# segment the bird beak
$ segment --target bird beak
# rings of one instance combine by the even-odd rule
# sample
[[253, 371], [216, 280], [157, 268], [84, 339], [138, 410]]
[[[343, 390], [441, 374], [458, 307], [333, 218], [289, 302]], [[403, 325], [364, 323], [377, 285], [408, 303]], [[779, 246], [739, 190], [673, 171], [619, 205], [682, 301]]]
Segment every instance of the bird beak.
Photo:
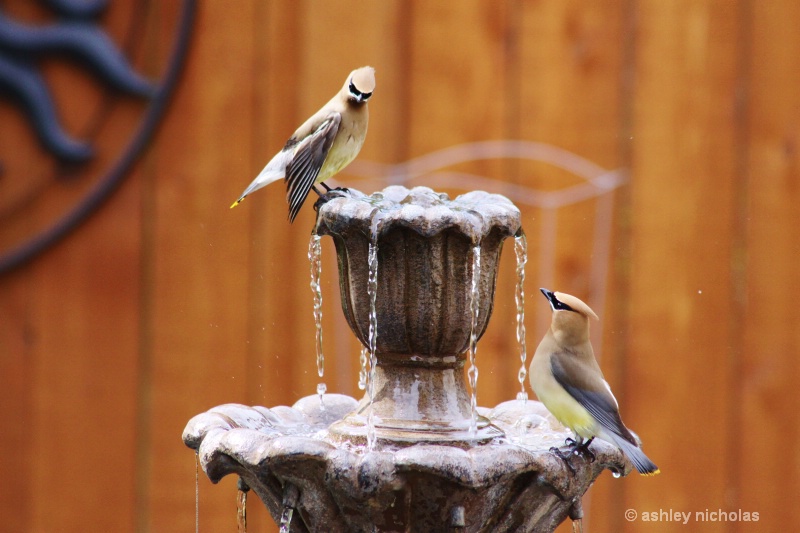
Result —
[[557, 300], [555, 296], [554, 292], [548, 290], [544, 288], [539, 288], [542, 293], [548, 300], [550, 304], [552, 309], [555, 310], [555, 307]]

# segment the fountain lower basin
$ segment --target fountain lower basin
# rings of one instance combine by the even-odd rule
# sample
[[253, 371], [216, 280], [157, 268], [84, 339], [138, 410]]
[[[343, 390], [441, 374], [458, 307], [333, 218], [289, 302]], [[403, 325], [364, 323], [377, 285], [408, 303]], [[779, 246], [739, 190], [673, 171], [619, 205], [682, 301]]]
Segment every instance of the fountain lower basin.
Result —
[[575, 474], [549, 448], [562, 445], [570, 433], [552, 418], [540, 402], [513, 400], [481, 412], [504, 436], [469, 447], [427, 443], [404, 446], [384, 446], [372, 451], [361, 445], [349, 444], [331, 436], [327, 428], [357, 407], [355, 398], [328, 393], [323, 411], [316, 395], [303, 398], [291, 407], [262, 408], [231, 404], [219, 406], [193, 418], [184, 430], [183, 441], [198, 452], [201, 466], [213, 483], [230, 473], [240, 476], [265, 504], [277, 523], [287, 503], [296, 509], [291, 532], [451, 531], [456, 528], [471, 532], [550, 532], [568, 516], [579, 517], [581, 497], [604, 468], [626, 475], [631, 468], [615, 447], [598, 440], [592, 446], [595, 462], [576, 456], [569, 458]]

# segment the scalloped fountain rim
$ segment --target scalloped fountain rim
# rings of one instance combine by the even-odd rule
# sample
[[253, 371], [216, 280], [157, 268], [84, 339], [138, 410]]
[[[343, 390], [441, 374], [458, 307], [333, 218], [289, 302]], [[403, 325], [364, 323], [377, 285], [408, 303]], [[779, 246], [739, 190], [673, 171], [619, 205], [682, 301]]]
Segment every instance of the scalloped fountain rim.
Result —
[[[185, 445], [198, 451], [202, 468], [215, 484], [227, 474], [243, 472], [283, 460], [296, 462], [301, 456], [329, 464], [327, 469], [342, 473], [353, 483], [353, 493], [358, 492], [359, 477], [369, 471], [388, 482], [397, 473], [408, 471], [425, 471], [468, 487], [485, 486], [507, 475], [528, 471], [540, 471], [540, 481], [552, 487], [565, 499], [575, 496], [574, 477], [561, 459], [549, 451], [551, 447], [562, 445], [570, 433], [551, 416], [540, 402], [515, 400], [505, 402], [492, 409], [481, 408], [482, 414], [508, 435], [468, 449], [442, 444], [416, 444], [402, 448], [386, 446], [370, 452], [366, 447], [341, 443], [328, 438], [327, 427], [354, 409], [357, 404], [356, 399], [340, 394], [326, 394], [324, 410], [320, 408], [318, 395], [302, 398], [292, 406], [250, 407], [238, 404], [224, 404], [191, 418], [183, 434]], [[613, 445], [596, 439], [592, 447], [597, 459], [590, 464], [578, 456], [571, 460], [583, 461], [582, 466], [596, 469], [595, 476], [605, 468], [627, 476], [632, 467]]]
[[447, 229], [456, 229], [469, 236], [475, 244], [483, 239], [493, 229], [500, 228], [512, 236], [520, 229], [520, 211], [511, 201], [501, 195], [479, 191], [468, 192], [451, 200], [446, 193], [438, 193], [427, 187], [419, 186], [411, 189], [398, 185], [391, 185], [379, 193], [368, 196], [353, 188], [327, 201], [333, 209], [320, 209], [316, 227], [325, 226], [336, 231], [357, 221], [370, 221], [377, 208], [381, 212], [379, 234], [386, 227], [406, 227], [424, 236], [429, 237]]

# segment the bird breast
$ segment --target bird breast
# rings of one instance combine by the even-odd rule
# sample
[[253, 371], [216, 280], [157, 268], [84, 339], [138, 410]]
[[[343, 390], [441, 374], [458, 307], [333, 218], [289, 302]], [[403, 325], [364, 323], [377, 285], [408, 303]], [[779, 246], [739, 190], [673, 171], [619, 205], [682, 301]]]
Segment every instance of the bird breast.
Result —
[[365, 135], [357, 129], [356, 125], [352, 123], [345, 127], [340, 125], [340, 134], [336, 137], [318, 177], [317, 182], [322, 181], [336, 174], [353, 161], [358, 154], [363, 144]]

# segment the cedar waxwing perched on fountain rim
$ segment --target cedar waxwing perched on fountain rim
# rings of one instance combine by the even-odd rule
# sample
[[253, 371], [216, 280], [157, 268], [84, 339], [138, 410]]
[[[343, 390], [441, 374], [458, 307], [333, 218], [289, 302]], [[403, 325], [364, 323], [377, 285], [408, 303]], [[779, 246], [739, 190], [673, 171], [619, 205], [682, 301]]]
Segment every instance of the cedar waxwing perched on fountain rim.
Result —
[[529, 377], [531, 386], [539, 399], [559, 421], [574, 432], [576, 440], [572, 442], [574, 452], [592, 455], [588, 448], [594, 437], [607, 441], [621, 450], [641, 475], [654, 475], [659, 473], [658, 467], [643, 453], [637, 440], [622, 422], [617, 402], [595, 358], [589, 338], [589, 318], [599, 319], [588, 305], [576, 297], [567, 294], [540, 289], [550, 303], [553, 313], [551, 326], [538, 347], [531, 362]]
[[231, 206], [235, 207], [249, 194], [283, 177], [286, 181], [290, 223], [294, 220], [311, 189], [320, 194], [314, 183], [321, 183], [327, 190], [331, 190], [322, 182], [339, 172], [357, 157], [365, 139], [368, 123], [368, 112], [367, 103], [375, 88], [374, 68], [365, 66], [351, 72], [340, 91], [326, 104], [299, 127], [289, 139], [282, 150], [271, 160]]

